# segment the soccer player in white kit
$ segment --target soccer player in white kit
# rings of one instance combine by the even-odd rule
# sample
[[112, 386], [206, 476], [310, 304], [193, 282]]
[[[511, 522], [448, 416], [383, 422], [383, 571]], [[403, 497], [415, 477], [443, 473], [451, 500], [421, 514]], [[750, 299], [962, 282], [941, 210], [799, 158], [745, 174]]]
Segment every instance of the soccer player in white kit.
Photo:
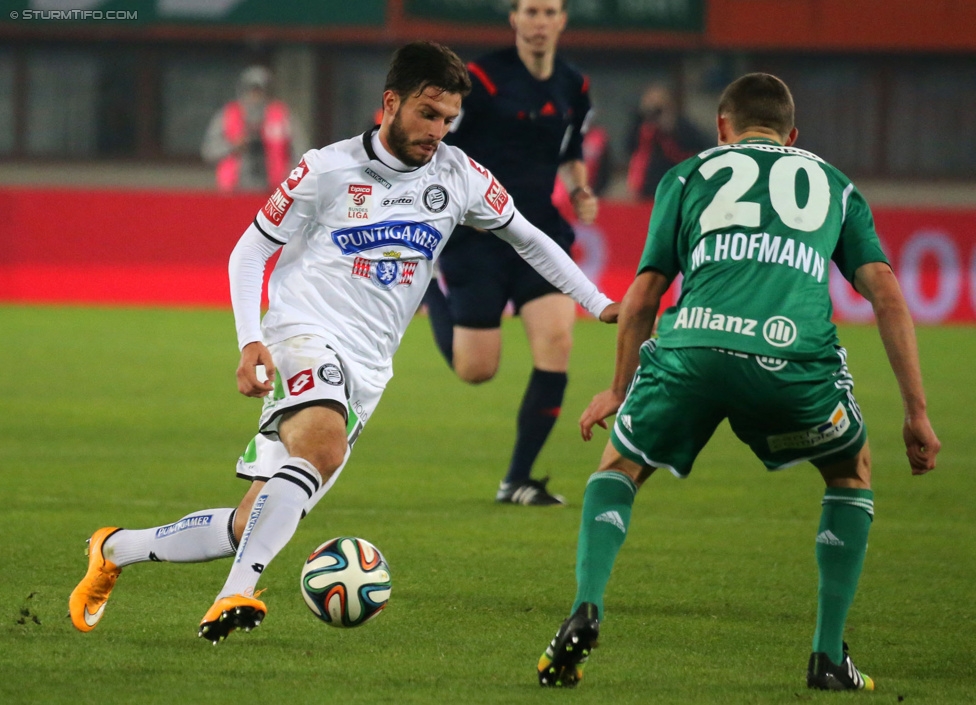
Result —
[[[238, 464], [238, 474], [253, 481], [239, 507], [198, 510], [169, 525], [139, 530], [102, 527], [89, 538], [89, 569], [68, 600], [73, 626], [86, 633], [97, 625], [122, 567], [144, 561], [197, 562], [235, 556], [228, 578], [200, 623], [199, 635], [216, 644], [234, 630], [258, 627], [268, 610], [254, 589], [265, 567], [292, 537], [299, 521], [335, 482], [392, 374], [392, 358], [432, 276], [434, 262], [457, 223], [472, 225], [506, 240], [547, 279], [602, 321], [615, 322], [618, 307], [591, 284], [562, 249], [519, 214], [503, 186], [484, 168], [456, 148], [441, 143], [471, 86], [465, 66], [451, 50], [428, 41], [406, 44], [394, 55], [384, 90], [382, 124], [361, 136], [309, 152], [271, 197], [236, 245], [230, 260], [231, 293], [241, 357], [237, 378], [240, 393], [265, 399], [257, 439]], [[278, 249], [283, 249], [270, 281], [268, 314], [260, 321], [261, 288], [266, 262]]]

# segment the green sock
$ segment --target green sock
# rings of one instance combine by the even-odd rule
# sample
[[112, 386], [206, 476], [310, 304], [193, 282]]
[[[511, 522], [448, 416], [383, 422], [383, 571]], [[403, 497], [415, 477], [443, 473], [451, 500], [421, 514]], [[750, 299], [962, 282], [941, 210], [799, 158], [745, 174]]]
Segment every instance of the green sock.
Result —
[[572, 613], [584, 602], [595, 603], [598, 608], [598, 619], [603, 617], [603, 595], [611, 573], [616, 556], [626, 537], [637, 487], [629, 477], [616, 471], [596, 472], [591, 476], [585, 490], [577, 552], [576, 576], [577, 580], [577, 592]]
[[813, 651], [826, 653], [836, 665], [843, 659], [843, 632], [848, 611], [854, 598], [866, 551], [868, 535], [873, 516], [873, 491], [843, 488], [827, 488], [822, 503], [822, 516], [816, 540], [816, 553], [819, 572], [817, 625], [813, 641]]

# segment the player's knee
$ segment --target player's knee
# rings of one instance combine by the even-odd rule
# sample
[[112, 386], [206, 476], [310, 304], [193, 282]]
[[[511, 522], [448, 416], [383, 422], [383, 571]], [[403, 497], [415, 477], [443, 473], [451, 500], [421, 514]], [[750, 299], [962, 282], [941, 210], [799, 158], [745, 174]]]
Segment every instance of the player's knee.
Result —
[[323, 482], [329, 479], [343, 463], [346, 452], [347, 445], [344, 440], [342, 443], [324, 443], [319, 445], [306, 454], [306, 459], [318, 470]]
[[482, 359], [474, 358], [455, 357], [455, 362], [454, 367], [456, 375], [463, 381], [472, 384], [480, 384], [489, 381], [496, 375], [498, 368], [497, 362]]
[[571, 331], [553, 331], [544, 337], [538, 340], [538, 344], [534, 346], [533, 352], [536, 366], [545, 369], [564, 369], [568, 366], [573, 340]]

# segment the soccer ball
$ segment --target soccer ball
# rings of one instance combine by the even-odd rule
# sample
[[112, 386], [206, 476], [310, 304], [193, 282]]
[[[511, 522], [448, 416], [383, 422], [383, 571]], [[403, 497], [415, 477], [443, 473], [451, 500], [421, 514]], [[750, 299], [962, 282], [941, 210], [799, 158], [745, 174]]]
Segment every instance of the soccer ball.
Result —
[[301, 576], [301, 591], [307, 605], [318, 618], [333, 627], [356, 627], [378, 615], [386, 607], [391, 591], [391, 577], [389, 567], [379, 550], [369, 542], [357, 537], [338, 537], [322, 544], [309, 556], [304, 565]]

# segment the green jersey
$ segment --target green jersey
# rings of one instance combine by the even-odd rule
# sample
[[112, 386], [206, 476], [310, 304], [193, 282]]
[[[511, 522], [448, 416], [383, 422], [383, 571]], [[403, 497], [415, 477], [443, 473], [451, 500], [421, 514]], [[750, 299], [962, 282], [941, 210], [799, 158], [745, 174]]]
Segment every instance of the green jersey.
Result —
[[638, 273], [654, 268], [670, 278], [683, 274], [681, 294], [676, 305], [663, 314], [657, 328], [662, 348], [713, 347], [784, 359], [816, 359], [830, 353], [837, 342], [828, 283], [830, 259], [851, 283], [859, 266], [872, 262], [887, 262], [876, 233], [869, 206], [847, 177], [814, 154], [765, 139], [750, 139], [710, 149], [677, 165], [666, 174], [657, 190], [649, 230]]

